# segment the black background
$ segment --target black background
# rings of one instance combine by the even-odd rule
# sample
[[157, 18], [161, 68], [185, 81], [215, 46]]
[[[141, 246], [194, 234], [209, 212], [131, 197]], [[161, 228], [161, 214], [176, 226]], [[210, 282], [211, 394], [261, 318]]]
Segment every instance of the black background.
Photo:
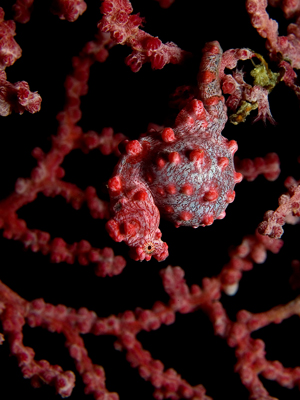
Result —
[[[277, 152], [281, 160], [282, 173], [275, 183], [260, 177], [253, 182], [244, 181], [236, 186], [236, 200], [228, 207], [226, 219], [196, 230], [187, 228], [175, 229], [169, 222], [161, 221], [162, 239], [168, 243], [170, 255], [164, 262], [134, 262], [128, 258], [128, 248], [122, 243], [114, 243], [104, 229], [105, 221], [92, 219], [86, 207], [76, 211], [60, 197], [52, 199], [39, 195], [37, 200], [19, 210], [18, 215], [26, 220], [29, 227], [49, 231], [52, 237], [62, 237], [68, 244], [85, 238], [95, 247], [112, 247], [116, 254], [126, 257], [127, 265], [121, 275], [110, 278], [96, 278], [92, 266], [52, 264], [47, 256], [23, 250], [23, 244], [0, 238], [1, 280], [27, 300], [43, 297], [47, 302], [78, 308], [84, 306], [103, 317], [140, 307], [150, 309], [156, 300], [168, 302], [158, 272], [169, 265], [183, 267], [188, 285], [200, 284], [203, 277], [217, 275], [228, 260], [228, 247], [240, 244], [243, 236], [254, 232], [265, 211], [277, 208], [277, 198], [285, 191], [283, 183], [287, 176], [299, 177], [299, 104], [295, 94], [281, 83], [270, 95], [271, 112], [278, 125], [251, 123], [252, 115], [246, 123], [236, 126], [227, 124], [223, 135], [238, 142], [240, 158], [264, 156], [269, 152]], [[83, 119], [78, 123], [85, 131], [94, 130], [100, 132], [103, 127], [109, 126], [133, 139], [146, 130], [149, 122], [162, 123], [169, 110], [168, 103], [169, 95], [180, 85], [195, 84], [202, 48], [207, 41], [218, 40], [223, 49], [249, 47], [269, 59], [263, 40], [252, 27], [243, 1], [206, 1], [178, 0], [167, 10], [162, 10], [154, 0], [132, 1], [134, 11], [146, 18], [145, 30], [165, 42], [172, 41], [184, 49], [193, 53], [193, 58], [183, 66], [168, 65], [162, 70], [152, 71], [150, 65], [144, 65], [138, 73], [132, 73], [123, 61], [131, 50], [124, 46], [114, 46], [105, 64], [96, 64], [91, 68], [90, 91], [82, 100]], [[22, 58], [6, 71], [11, 82], [26, 80], [32, 91], [38, 91], [43, 98], [41, 111], [36, 114], [12, 115], [1, 119], [0, 171], [1, 175], [0, 199], [10, 194], [18, 177], [27, 177], [36, 163], [30, 153], [37, 145], [47, 152], [50, 148], [50, 138], [57, 130], [56, 114], [64, 107], [63, 81], [71, 68], [71, 59], [96, 32], [101, 15], [99, 10], [100, 2], [87, 1], [88, 10], [74, 23], [59, 20], [49, 12], [50, 1], [37, 2], [30, 22], [25, 25], [17, 24], [16, 40], [23, 50]], [[206, 315], [199, 311], [192, 314], [177, 316], [175, 324], [161, 327], [158, 331], [139, 333], [138, 338], [155, 359], [160, 359], [167, 368], [173, 368], [192, 385], [203, 384], [209, 396], [216, 400], [226, 397], [236, 400], [248, 399], [248, 393], [233, 370], [236, 362], [233, 349], [228, 348], [224, 340], [214, 336], [212, 327]], [[299, 257], [298, 244], [299, 226], [285, 226], [284, 246], [278, 255], [269, 254], [265, 263], [244, 274], [238, 293], [233, 297], [223, 296], [221, 300], [230, 318], [234, 320], [238, 310], [245, 309], [254, 312], [262, 312], [296, 297], [297, 292], [291, 290], [288, 281], [291, 271], [290, 261]], [[120, 393], [120, 399], [152, 399], [153, 386], [139, 377], [137, 370], [131, 369], [123, 354], [113, 349], [114, 337], [97, 337], [85, 334], [84, 339], [92, 361], [105, 367], [107, 389]], [[76, 184], [83, 189], [92, 184], [100, 196], [106, 200], [103, 185], [109, 178], [116, 161], [116, 156], [102, 156], [97, 150], [85, 155], [78, 149], [66, 157], [63, 166], [66, 171], [65, 180]], [[279, 325], [266, 327], [252, 335], [265, 340], [268, 360], [279, 359], [287, 368], [300, 365], [299, 333], [300, 325], [298, 317], [293, 317]], [[8, 344], [4, 343], [0, 350], [0, 395], [5, 399], [28, 395], [33, 399], [58, 399], [53, 388], [45, 387], [34, 389], [22, 376], [15, 359], [9, 356]], [[73, 362], [64, 346], [64, 336], [41, 329], [25, 327], [24, 343], [36, 350], [36, 357], [75, 371]], [[289, 400], [299, 398], [298, 389], [287, 390], [272, 382], [263, 380], [271, 396]], [[280, 34], [285, 36], [287, 24], [280, 10], [268, 9], [270, 15], [280, 23]], [[78, 373], [72, 399], [84, 398], [83, 385]], [[7, 19], [11, 18], [10, 3], [1, 0]], [[251, 61], [243, 63], [245, 71], [251, 70]]]

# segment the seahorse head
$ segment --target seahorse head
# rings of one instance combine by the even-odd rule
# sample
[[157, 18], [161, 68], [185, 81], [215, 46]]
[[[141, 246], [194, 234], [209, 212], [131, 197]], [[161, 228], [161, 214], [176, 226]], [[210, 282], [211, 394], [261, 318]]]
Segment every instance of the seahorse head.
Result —
[[147, 260], [148, 262], [153, 257], [159, 261], [163, 261], [168, 255], [168, 245], [160, 239], [162, 235], [158, 227], [160, 220], [160, 214], [158, 209], [151, 198], [151, 194], [139, 191], [129, 195], [121, 197], [113, 207], [112, 210], [114, 216], [106, 223], [106, 228], [112, 239], [118, 242], [123, 241], [130, 247], [130, 257], [137, 261]]

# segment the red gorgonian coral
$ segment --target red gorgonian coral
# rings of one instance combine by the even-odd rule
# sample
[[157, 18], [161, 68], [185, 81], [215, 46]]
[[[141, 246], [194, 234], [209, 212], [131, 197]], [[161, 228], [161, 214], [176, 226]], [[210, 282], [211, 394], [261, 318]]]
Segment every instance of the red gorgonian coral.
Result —
[[[16, 398], [28, 390], [30, 397], [55, 399], [55, 391], [63, 397], [82, 398], [85, 394], [96, 399], [115, 400], [119, 398], [216, 400], [225, 396], [235, 399], [291, 399], [299, 396], [300, 368], [297, 342], [299, 327], [299, 298], [291, 288], [298, 291], [300, 274], [296, 240], [300, 206], [297, 176], [299, 95], [296, 69], [299, 65], [298, 34], [299, 1], [270, 1], [271, 9], [263, 0], [202, 5], [200, 14], [192, 1], [146, 1], [110, 0], [98, 2], [75, 0], [56, 0], [46, 4], [27, 0], [19, 0], [12, 6], [3, 2], [0, 15], [0, 107], [3, 145], [1, 149], [2, 177], [0, 212], [2, 271], [0, 286], [1, 395], [5, 398]], [[282, 29], [284, 18], [292, 19], [287, 31], [278, 33], [276, 18]], [[128, 257], [128, 249], [120, 240], [128, 244], [132, 258], [149, 262], [138, 263]], [[166, 245], [160, 242], [160, 228], [169, 247], [168, 260]], [[285, 223], [284, 244], [280, 237]], [[95, 265], [96, 278], [89, 267]], [[238, 157], [233, 157], [239, 143]]]

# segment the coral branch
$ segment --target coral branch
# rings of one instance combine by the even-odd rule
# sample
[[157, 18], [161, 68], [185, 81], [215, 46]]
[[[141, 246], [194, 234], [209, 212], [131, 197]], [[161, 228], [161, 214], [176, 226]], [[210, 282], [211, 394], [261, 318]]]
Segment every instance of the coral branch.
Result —
[[[41, 326], [52, 332], [56, 332], [63, 333], [66, 338], [66, 345], [86, 386], [85, 390], [87, 394], [94, 394], [95, 399], [99, 399], [100, 397], [109, 393], [105, 387], [105, 377], [103, 369], [99, 366], [93, 364], [87, 354], [83, 341], [79, 334], [88, 331], [87, 327], [92, 325], [92, 321], [95, 320], [96, 314], [89, 312], [85, 309], [81, 309], [77, 312], [62, 305], [54, 306], [50, 304], [45, 304], [42, 299], [36, 299], [30, 303], [22, 299], [18, 296], [0, 281], [0, 300], [2, 308], [0, 317], [5, 335], [9, 338], [11, 352], [18, 358], [20, 368], [25, 378], [30, 378], [33, 386], [38, 387], [43, 383], [55, 386], [56, 390], [62, 397], [69, 397], [74, 387], [75, 376], [72, 371], [63, 372], [60, 366], [52, 366], [45, 360], [35, 361], [33, 348], [24, 347], [22, 340], [23, 336], [22, 330], [26, 320], [29, 326], [34, 327]], [[118, 400], [116, 392], [105, 398], [112, 400]]]
[[72, 22], [76, 21], [79, 16], [83, 14], [86, 10], [87, 6], [84, 0], [52, 0], [52, 2], [50, 10], [53, 14], [58, 15], [60, 19], [64, 20], [65, 19], [70, 22]]
[[272, 181], [276, 180], [280, 173], [280, 161], [278, 155], [275, 153], [268, 153], [264, 158], [260, 157], [256, 157], [254, 160], [248, 159], [244, 159], [240, 160], [236, 155], [234, 160], [235, 164], [235, 167], [238, 172], [242, 173], [243, 177], [248, 181], [254, 181], [258, 175], [262, 174], [267, 180]]
[[93, 218], [109, 218], [108, 204], [99, 199], [93, 187], [87, 187], [85, 191], [79, 189], [76, 185], [63, 181], [64, 171], [61, 165], [66, 155], [76, 148], [81, 148], [84, 153], [97, 148], [106, 156], [112, 152], [119, 156], [117, 145], [126, 137], [121, 134], [114, 135], [112, 129], [104, 128], [99, 136], [96, 132], [83, 133], [81, 128], [75, 125], [81, 117], [80, 104], [80, 96], [86, 94], [90, 67], [95, 60], [104, 61], [108, 54], [105, 47], [111, 43], [108, 36], [100, 33], [96, 40], [87, 44], [79, 57], [73, 59], [74, 73], [67, 77], [65, 85], [66, 89], [66, 104], [64, 110], [58, 115], [59, 127], [57, 136], [52, 136], [52, 149], [46, 154], [39, 148], [35, 148], [32, 154], [37, 159], [38, 165], [32, 171], [30, 178], [19, 178], [15, 185], [15, 192], [6, 199], [0, 202], [0, 219], [4, 237], [16, 239], [22, 241], [26, 247], [35, 252], [40, 251], [44, 254], [50, 254], [52, 262], [60, 262], [65, 261], [73, 264], [77, 259], [81, 265], [87, 265], [91, 262], [96, 263], [96, 274], [102, 276], [119, 274], [125, 266], [125, 260], [119, 256], [115, 257], [112, 250], [108, 248], [102, 250], [93, 247], [86, 241], [70, 244], [66, 244], [62, 238], [55, 238], [51, 240], [49, 233], [34, 229], [28, 229], [25, 221], [18, 218], [16, 212], [24, 205], [37, 199], [37, 194], [41, 192], [46, 196], [54, 196], [61, 195], [77, 210], [86, 201]]
[[24, 81], [12, 84], [6, 80], [5, 68], [11, 66], [17, 59], [21, 57], [22, 52], [19, 46], [13, 38], [15, 35], [15, 22], [11, 20], [7, 21], [4, 21], [4, 11], [0, 6], [0, 116], [7, 116], [13, 111], [23, 115], [24, 110], [34, 113], [40, 110], [41, 98], [36, 92], [30, 92], [28, 83]]
[[281, 195], [278, 201], [279, 207], [274, 211], [270, 210], [265, 213], [263, 222], [261, 222], [258, 228], [259, 233], [270, 236], [272, 238], [279, 238], [282, 236], [283, 232], [282, 226], [287, 222], [287, 218], [291, 215], [300, 217], [300, 185], [294, 185], [289, 187], [289, 193]]
[[29, 90], [29, 86], [27, 82], [23, 81], [12, 84], [6, 80], [6, 75], [4, 71], [0, 71], [0, 116], [6, 116], [12, 113], [12, 111], [22, 114], [26, 111], [32, 113], [38, 112], [40, 109], [42, 100], [40, 96], [37, 92], [32, 92]]
[[119, 44], [125, 44], [131, 47], [133, 51], [125, 60], [126, 64], [130, 67], [133, 72], [138, 72], [144, 63], [151, 62], [152, 69], [162, 69], [167, 63], [177, 64], [182, 63], [191, 54], [182, 50], [175, 44], [171, 42], [163, 44], [158, 37], [153, 37], [139, 28], [146, 21], [139, 14], [131, 15], [133, 9], [129, 0], [104, 0], [101, 6], [101, 10], [103, 17], [98, 26], [102, 32], [110, 32], [114, 40]]
[[[251, 22], [254, 28], [256, 28], [258, 32], [262, 37], [267, 39], [266, 46], [270, 53], [270, 57], [275, 60], [278, 60], [278, 54], [280, 53], [282, 57], [290, 62], [293, 68], [300, 68], [300, 46], [299, 37], [300, 39], [299, 30], [299, 20], [297, 20], [297, 24], [290, 24], [288, 28], [288, 36], [278, 36], [278, 24], [275, 20], [271, 19], [266, 11], [268, 0], [246, 0], [246, 6], [247, 10], [251, 18]], [[291, 15], [286, 8], [287, 15], [291, 16]]]
[[[117, 337], [115, 344], [116, 350], [126, 350], [126, 357], [131, 366], [139, 369], [140, 375], [155, 387], [154, 398], [163, 399], [171, 397], [188, 399], [194, 397], [203, 400], [211, 400], [211, 397], [206, 396], [204, 387], [200, 385], [192, 386], [171, 368], [164, 371], [164, 365], [158, 360], [154, 360], [148, 351], [144, 350], [136, 337], [141, 330], [149, 331], [158, 329], [162, 324], [171, 325], [175, 320], [176, 312], [188, 313], [201, 309], [208, 314], [214, 326], [215, 333], [228, 340], [231, 347], [236, 346], [239, 352], [244, 345], [244, 338], [236, 336], [236, 325], [231, 322], [220, 302], [221, 290], [228, 291], [228, 283], [232, 284], [233, 274], [237, 278], [234, 285], [241, 279], [242, 272], [251, 269], [253, 265], [251, 259], [259, 263], [264, 261], [266, 250], [278, 252], [281, 246], [281, 242], [257, 235], [246, 238], [242, 244], [231, 252], [232, 261], [224, 267], [219, 277], [203, 279], [202, 287], [195, 285], [189, 288], [184, 279], [184, 272], [180, 267], [161, 269], [163, 285], [170, 298], [168, 305], [157, 301], [149, 311], [141, 308], [105, 318], [99, 318], [95, 313], [84, 308], [77, 310], [60, 305], [56, 306], [45, 303], [41, 298], [29, 302], [25, 301], [0, 281], [0, 313], [4, 334], [9, 337], [11, 352], [17, 356], [24, 377], [29, 378], [35, 387], [42, 381], [55, 386], [57, 391], [64, 397], [70, 395], [74, 385], [74, 374], [69, 371], [65, 372], [58, 366], [51, 366], [46, 360], [34, 361], [34, 351], [30, 348], [24, 348], [22, 341], [22, 330], [25, 323], [32, 327], [42, 326], [52, 332], [63, 333], [66, 338], [66, 345], [86, 386], [85, 394], [93, 394], [96, 400], [107, 393], [109, 399], [114, 400], [119, 399], [116, 393], [109, 394], [105, 386], [105, 375], [102, 367], [93, 364], [89, 358], [80, 334], [92, 333], [96, 335], [113, 335]], [[262, 314], [264, 325], [289, 317], [295, 313], [294, 308], [288, 305], [277, 308], [281, 312], [271, 311], [267, 314]], [[253, 321], [249, 333], [260, 326], [253, 327]], [[250, 386], [250, 392], [256, 391]]]
[[4, 70], [7, 67], [12, 65], [17, 59], [21, 57], [22, 52], [20, 47], [13, 38], [16, 34], [15, 30], [16, 28], [15, 22], [11, 20], [7, 21], [4, 20], [4, 11], [0, 6], [0, 70]]
[[17, 22], [23, 23], [27, 23], [30, 19], [33, 8], [34, 0], [17, 0], [13, 6], [12, 7], [14, 14], [14, 20]]
[[[84, 0], [52, 0], [50, 10], [54, 15], [58, 15], [60, 19], [65, 20], [72, 22], [76, 21], [79, 16], [83, 14], [86, 10], [87, 6]], [[21, 23], [27, 23], [30, 19], [34, 6], [34, 0], [17, 0], [13, 6], [14, 16], [14, 20]]]

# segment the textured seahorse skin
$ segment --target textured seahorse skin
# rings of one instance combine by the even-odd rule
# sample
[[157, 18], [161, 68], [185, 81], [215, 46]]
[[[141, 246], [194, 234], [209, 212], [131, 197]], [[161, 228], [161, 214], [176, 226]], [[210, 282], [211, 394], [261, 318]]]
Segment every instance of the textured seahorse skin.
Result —
[[137, 260], [150, 259], [153, 255], [159, 262], [168, 256], [167, 244], [161, 241], [161, 234], [159, 227], [160, 215], [173, 223], [176, 227], [183, 226], [197, 227], [211, 225], [215, 219], [224, 219], [226, 206], [233, 201], [235, 196], [234, 185], [242, 180], [242, 175], [234, 171], [233, 156], [237, 149], [236, 141], [229, 141], [220, 134], [227, 120], [226, 108], [220, 87], [218, 73], [222, 54], [222, 50], [218, 42], [209, 42], [205, 47], [198, 77], [199, 99], [194, 99], [178, 114], [173, 128], [165, 128], [160, 131], [152, 131], [136, 140], [123, 142], [121, 146], [122, 155], [108, 184], [111, 201], [112, 219], [108, 221], [106, 226], [109, 234], [116, 241], [123, 241], [131, 247], [131, 257]]

